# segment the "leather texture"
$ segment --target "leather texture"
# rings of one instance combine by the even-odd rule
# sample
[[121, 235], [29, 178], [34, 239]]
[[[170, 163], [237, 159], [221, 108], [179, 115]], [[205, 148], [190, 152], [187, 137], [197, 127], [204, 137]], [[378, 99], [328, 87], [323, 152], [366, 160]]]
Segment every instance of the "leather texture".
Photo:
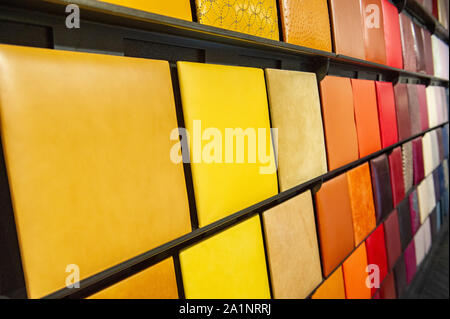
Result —
[[350, 79], [346, 78], [330, 76], [326, 76], [320, 83], [322, 106], [322, 110], [327, 149], [328, 169], [331, 171], [345, 165], [358, 159], [359, 152], [358, 147], [358, 140], [356, 126], [354, 118], [353, 93]]
[[410, 217], [409, 204], [409, 200], [404, 200], [406, 201], [403, 201], [399, 204], [397, 209], [399, 226], [401, 245], [402, 243], [402, 251], [406, 249], [407, 246], [412, 239], [413, 238], [412, 233], [411, 221]]
[[168, 1], [152, 0], [102, 0], [100, 1], [140, 10], [154, 13], [168, 16], [185, 20], [192, 21], [192, 15], [191, 10], [190, 1], [182, 0], [172, 0]]
[[381, 0], [383, 15], [384, 28], [384, 32], [386, 52], [386, 64], [394, 68], [403, 69], [403, 62], [402, 47], [400, 25], [399, 14], [397, 8], [388, 0]]
[[387, 256], [387, 260], [388, 270], [392, 270], [399, 258], [402, 252], [401, 242], [400, 235], [398, 217], [397, 211], [395, 209], [387, 218], [384, 223], [385, 233], [385, 239]]
[[395, 283], [395, 276], [393, 272], [389, 273], [388, 274], [383, 282], [381, 287], [380, 290], [380, 295], [381, 299], [397, 299]]
[[344, 281], [342, 267], [340, 267], [328, 277], [314, 293], [310, 299], [346, 299]]
[[[367, 260], [368, 264], [377, 265], [379, 268], [379, 277], [380, 283], [382, 283], [388, 272], [387, 259], [385, 241], [384, 226], [382, 223], [366, 240], [367, 256]], [[371, 290], [372, 295], [374, 295], [377, 289], [374, 286]]]
[[404, 257], [406, 273], [406, 281], [407, 285], [409, 285], [413, 279], [416, 273], [417, 269], [416, 259], [415, 252], [415, 248], [414, 241], [411, 241], [407, 247], [404, 252]]
[[397, 124], [396, 105], [393, 84], [390, 82], [375, 82], [377, 95], [378, 112], [380, 128], [381, 142], [382, 148], [388, 147], [398, 142], [398, 133]]
[[404, 257], [405, 256], [401, 255], [396, 265], [395, 266], [394, 271], [396, 287], [396, 292], [398, 297], [400, 298], [404, 293], [406, 289], [407, 285], [407, 280], [406, 267]]
[[[258, 131], [263, 130], [264, 134], [257, 134], [258, 138], [265, 149], [265, 154], [269, 154], [269, 150], [273, 149], [270, 131], [269, 111], [263, 70], [259, 69], [184, 62], [178, 62], [178, 71], [185, 124], [191, 135], [191, 164], [193, 183], [199, 223], [201, 227], [278, 194], [277, 175], [274, 167], [275, 159], [272, 151], [266, 162], [258, 156], [254, 164], [244, 158], [243, 163], [239, 163], [236, 155], [237, 141], [233, 146], [233, 158], [232, 163], [226, 163], [226, 147], [219, 161], [208, 162], [201, 159], [204, 150], [198, 141], [194, 144], [194, 129], [198, 129], [197, 121], [201, 121], [201, 129], [215, 128], [220, 131], [222, 137], [226, 137], [226, 128], [246, 130], [250, 128]], [[273, 168], [265, 174], [260, 173], [262, 168]], [[248, 153], [249, 147], [244, 145], [244, 153]], [[198, 132], [197, 140], [204, 133]], [[258, 150], [263, 151], [260, 144], [258, 142]]]
[[443, 136], [443, 132], [442, 128], [440, 128], [436, 130], [437, 139], [437, 143], [439, 155], [439, 163], [441, 163], [444, 159], [445, 155], [444, 144]]
[[387, 156], [384, 154], [370, 161], [371, 171], [372, 186], [374, 195], [374, 199], [377, 223], [379, 223], [394, 209], [393, 202], [392, 191], [390, 179], [389, 165]]
[[392, 190], [393, 206], [396, 207], [404, 199], [405, 195], [405, 190], [403, 174], [403, 168], [402, 151], [400, 147], [396, 147], [388, 157], [389, 160], [390, 178]]
[[425, 134], [422, 139], [423, 152], [424, 164], [424, 172], [425, 176], [427, 176], [432, 173], [433, 170], [435, 165], [435, 159], [436, 155], [434, 153], [433, 140], [434, 136], [432, 135], [433, 131]]
[[304, 299], [322, 282], [322, 276], [313, 205], [310, 190], [302, 194], [263, 213], [263, 217], [266, 247], [272, 287], [273, 297], [277, 299]]
[[416, 68], [417, 72], [423, 73], [427, 73], [426, 72], [425, 49], [424, 48], [423, 35], [421, 30], [422, 28], [418, 25], [416, 23], [412, 23], [413, 29], [414, 44], [416, 59]]
[[421, 227], [416, 234], [414, 238], [415, 255], [416, 259], [416, 263], [417, 267], [419, 267], [424, 259], [425, 258], [426, 250], [425, 228], [426, 227]]
[[438, 125], [440, 121], [439, 122], [440, 104], [441, 106], [439, 91], [438, 93], [437, 87], [433, 86], [428, 86], [426, 89], [427, 103], [428, 109], [428, 113], [429, 127], [432, 128]]
[[351, 79], [353, 93], [354, 109], [358, 140], [359, 150], [359, 157], [362, 158], [367, 156], [380, 150], [381, 148], [380, 126], [378, 118], [377, 99], [375, 85], [374, 81], [355, 79]]
[[213, 1], [207, 0], [195, 0], [197, 16], [199, 23], [212, 26], [240, 32], [256, 36], [267, 38], [274, 40], [279, 40], [277, 4], [276, 0], [217, 0]]
[[446, 124], [443, 128], [443, 144], [444, 154], [444, 158], [449, 158], [449, 124]]
[[422, 137], [419, 137], [413, 140], [412, 139], [413, 151], [413, 157], [414, 179], [414, 185], [417, 186], [424, 178], [424, 167], [423, 152]]
[[417, 190], [414, 190], [409, 196], [409, 204], [411, 221], [412, 236], [416, 233], [419, 228], [421, 223], [420, 218], [420, 212], [418, 195]]
[[398, 83], [394, 86], [396, 105], [396, 112], [397, 118], [398, 136], [400, 142], [411, 137], [412, 133], [409, 104], [408, 93], [407, 85], [403, 83]]
[[321, 188], [316, 194], [316, 212], [321, 253], [322, 268], [324, 276], [327, 277], [350, 252], [354, 247], [351, 206], [346, 174], [335, 177], [331, 180], [324, 183]]
[[327, 173], [327, 163], [324, 132], [322, 120], [320, 101], [317, 83], [316, 75], [312, 73], [266, 69], [266, 77], [272, 127], [278, 129], [278, 178], [281, 191], [284, 191]]
[[417, 72], [417, 61], [415, 48], [414, 46], [415, 44], [413, 32], [413, 24], [410, 18], [404, 13], [400, 13], [400, 27], [401, 31], [402, 45], [403, 59], [404, 69], [413, 72]]
[[425, 234], [425, 240], [426, 254], [428, 254], [431, 248], [432, 241], [431, 234], [431, 223], [430, 218], [428, 218], [423, 225]]
[[332, 51], [331, 30], [328, 7], [327, 0], [317, 0], [313, 1], [307, 0], [280, 0], [280, 13], [283, 32], [285, 42], [306, 47], [330, 52]]
[[[360, 0], [361, 14], [363, 18], [363, 26], [365, 49], [365, 60], [381, 64], [386, 64], [386, 53], [384, 23], [382, 4], [382, 0]], [[376, 10], [372, 9], [374, 5], [377, 9]]]
[[180, 252], [180, 263], [186, 299], [269, 299], [270, 295], [264, 247], [259, 216], [255, 216]]
[[431, 34], [427, 29], [423, 28], [421, 28], [422, 33], [422, 37], [424, 45], [424, 50], [425, 68], [426, 74], [430, 75], [434, 75], [434, 69], [433, 56], [432, 45]]
[[357, 245], [366, 238], [369, 234], [376, 226], [375, 208], [373, 200], [373, 195], [370, 172], [370, 168], [368, 162], [347, 172], [347, 177], [353, 222], [354, 242]]
[[440, 201], [441, 197], [440, 189], [439, 176], [439, 172], [437, 168], [436, 170], [434, 170], [432, 175], [433, 177], [434, 186], [435, 196], [436, 202]]
[[364, 242], [343, 262], [342, 267], [344, 278], [346, 297], [348, 299], [371, 299], [371, 289], [367, 287], [366, 280], [368, 275], [366, 271], [367, 265], [367, 257], [366, 246]]
[[428, 130], [429, 126], [428, 111], [428, 106], [427, 102], [426, 89], [425, 85], [415, 85], [415, 86], [417, 90], [417, 96], [419, 105], [420, 113], [420, 120], [421, 126], [420, 124], [421, 131], [425, 131]]
[[420, 215], [421, 224], [423, 224], [436, 205], [435, 199], [434, 182], [432, 175], [428, 175], [417, 188], [418, 194], [419, 203]]
[[173, 259], [169, 258], [158, 263], [136, 274], [89, 297], [89, 299], [177, 299], [178, 297], [177, 285], [173, 261]]
[[28, 293], [29, 298], [39, 298], [66, 286], [66, 265], [78, 264], [83, 279], [183, 235], [191, 230], [189, 208], [182, 162], [176, 165], [168, 158], [174, 142], [169, 141], [170, 132], [178, 126], [168, 62], [12, 46], [0, 46], [0, 67], [1, 131], [17, 226]]
[[449, 46], [445, 43], [435, 35], [432, 35], [432, 48], [433, 54], [434, 70], [435, 76], [444, 79], [449, 79]]
[[331, 21], [332, 27], [335, 53], [339, 55], [343, 55], [365, 60], [365, 48], [363, 18], [361, 14], [361, 8], [359, 2], [356, 0], [329, 0]]
[[405, 194], [409, 193], [413, 186], [414, 169], [413, 168], [413, 146], [411, 141], [402, 145], [403, 170], [403, 175]]
[[422, 132], [421, 110], [419, 100], [417, 89], [415, 84], [407, 84], [407, 92], [408, 96], [409, 108], [411, 128], [411, 135], [416, 135]]

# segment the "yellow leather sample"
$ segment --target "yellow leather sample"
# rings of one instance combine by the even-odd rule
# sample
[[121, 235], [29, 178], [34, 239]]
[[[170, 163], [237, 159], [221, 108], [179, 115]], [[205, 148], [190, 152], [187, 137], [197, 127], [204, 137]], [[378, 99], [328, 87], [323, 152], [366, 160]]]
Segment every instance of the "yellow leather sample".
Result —
[[186, 299], [269, 299], [270, 295], [266, 263], [259, 216], [255, 216], [185, 250], [180, 252], [180, 262]]
[[340, 266], [334, 273], [330, 275], [314, 293], [311, 298], [314, 299], [346, 299], [344, 281], [343, 277], [342, 266]]
[[245, 33], [274, 40], [279, 40], [278, 18], [277, 11], [277, 5], [276, 0], [213, 0], [195, 0], [196, 6], [196, 10], [199, 23]]
[[167, 1], [155, 0], [101, 0], [101, 2], [105, 2], [132, 8], [140, 10], [154, 13], [168, 16], [185, 20], [192, 21], [192, 16], [190, 2], [189, 0], [171, 0]]
[[173, 259], [169, 258], [142, 271], [89, 297], [89, 299], [178, 299], [178, 294]]
[[[270, 163], [275, 164], [275, 158], [272, 150], [270, 157], [269, 150], [273, 149], [270, 131], [269, 111], [263, 69], [236, 67], [184, 62], [178, 62], [178, 69], [185, 124], [190, 133], [191, 143], [190, 152], [193, 181], [199, 224], [203, 226], [278, 194], [276, 169]], [[255, 140], [259, 140], [265, 145], [265, 151], [258, 142], [257, 153], [261, 150], [267, 154], [267, 161], [256, 155], [253, 164], [248, 155], [254, 151], [249, 145], [250, 134], [245, 139], [244, 160], [239, 162], [237, 156], [237, 138], [233, 139], [232, 161], [226, 162], [226, 153], [230, 154], [231, 147], [226, 147], [226, 141], [227, 131], [239, 128], [244, 131], [248, 130], [255, 132]], [[201, 143], [194, 144], [200, 134], [204, 134], [211, 128], [222, 137], [221, 153], [217, 161], [210, 162], [203, 160], [204, 150], [208, 143], [213, 143], [213, 138], [203, 141], [203, 147], [197, 146]], [[201, 124], [200, 132], [195, 138], [197, 123]], [[269, 167], [274, 168], [265, 172], [260, 169]], [[264, 134], [259, 134], [260, 128]]]
[[191, 228], [187, 195], [182, 164], [174, 164], [169, 157], [173, 142], [169, 139], [170, 133], [177, 123], [171, 80], [168, 62], [2, 45], [0, 49], [0, 106], [1, 130], [26, 282], [29, 298], [41, 297], [66, 286], [66, 265], [79, 265], [81, 280], [189, 232]]
[[314, 210], [310, 190], [263, 213], [263, 217], [267, 251], [271, 276], [273, 296], [277, 299], [301, 299], [305, 298], [310, 294], [312, 290], [320, 284], [322, 277], [319, 253], [314, 216]]
[[308, 181], [327, 172], [327, 162], [320, 103], [316, 77], [314, 73], [267, 69], [266, 75], [272, 127], [278, 128], [278, 175], [281, 192]]

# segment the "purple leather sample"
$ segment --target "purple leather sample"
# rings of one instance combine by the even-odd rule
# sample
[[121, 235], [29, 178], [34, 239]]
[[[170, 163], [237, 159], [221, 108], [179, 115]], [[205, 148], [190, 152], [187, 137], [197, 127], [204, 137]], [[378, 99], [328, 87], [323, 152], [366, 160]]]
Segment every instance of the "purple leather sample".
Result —
[[417, 186], [424, 178], [424, 163], [423, 154], [422, 137], [418, 137], [412, 141], [413, 145], [413, 156], [414, 178], [414, 185]]
[[418, 198], [417, 190], [414, 190], [409, 196], [409, 206], [410, 210], [411, 226], [412, 235], [415, 235], [420, 226], [420, 214]]
[[438, 169], [435, 169], [433, 172], [433, 176], [434, 186], [436, 202], [440, 201], [441, 198], [440, 187], [439, 173]]
[[418, 100], [420, 108], [421, 129], [421, 131], [425, 131], [429, 128], [428, 107], [426, 93], [426, 89], [425, 85], [415, 85], [417, 92]]
[[402, 141], [411, 137], [411, 123], [409, 107], [408, 92], [407, 85], [403, 83], [397, 83], [394, 87], [395, 96], [396, 104], [396, 109], [398, 132], [399, 141]]
[[413, 72], [417, 72], [417, 66], [414, 42], [413, 27], [412, 22], [409, 17], [404, 14], [405, 13], [400, 13], [400, 23], [402, 39], [402, 46], [404, 69]]
[[404, 250], [412, 239], [413, 238], [412, 233], [411, 220], [409, 206], [409, 200], [404, 200], [399, 204], [397, 209], [398, 215], [398, 221], [399, 225], [400, 237], [402, 248], [402, 250]]
[[407, 84], [407, 91], [409, 104], [409, 108], [411, 124], [411, 135], [416, 135], [422, 132], [421, 113], [421, 109], [419, 101], [418, 93], [416, 85], [412, 84]]
[[441, 163], [443, 161], [445, 157], [445, 153], [443, 135], [443, 130], [440, 128], [436, 130], [437, 134], [438, 143], [439, 153], [439, 159]]
[[407, 247], [404, 253], [404, 258], [406, 269], [407, 286], [408, 285], [409, 285], [413, 279], [415, 275], [417, 268], [416, 261], [415, 248], [414, 241], [411, 241]]
[[434, 75], [433, 53], [432, 50], [431, 33], [427, 30], [425, 28], [421, 28], [422, 30], [422, 34], [424, 46], [424, 51], [425, 65], [426, 73], [429, 75]]
[[393, 209], [393, 205], [392, 190], [390, 180], [389, 165], [387, 156], [384, 154], [370, 161], [371, 170], [372, 184], [376, 214], [377, 224], [381, 222]]

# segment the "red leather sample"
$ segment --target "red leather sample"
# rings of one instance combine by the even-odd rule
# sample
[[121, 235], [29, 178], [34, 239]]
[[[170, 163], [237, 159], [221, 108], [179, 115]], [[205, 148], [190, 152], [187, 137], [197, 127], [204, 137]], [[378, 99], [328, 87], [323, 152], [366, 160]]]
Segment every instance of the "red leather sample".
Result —
[[397, 121], [395, 99], [393, 86], [391, 82], [375, 82], [376, 86], [378, 110], [382, 148], [388, 147], [398, 142], [398, 138]]
[[425, 28], [421, 28], [423, 41], [424, 45], [424, 50], [425, 68], [426, 74], [430, 75], [434, 75], [434, 68], [433, 57], [432, 46], [431, 33], [427, 30]]
[[390, 180], [389, 165], [387, 156], [384, 154], [370, 161], [371, 170], [372, 186], [373, 190], [376, 213], [377, 224], [379, 223], [391, 212], [393, 208], [392, 193]]
[[412, 22], [409, 17], [404, 14], [405, 13], [400, 13], [400, 25], [401, 29], [402, 45], [403, 59], [404, 69], [409, 71], [416, 72], [417, 70], [417, 66], [414, 42], [413, 27]]
[[[368, 263], [369, 264], [377, 265], [379, 267], [380, 283], [384, 280], [388, 272], [387, 263], [386, 248], [385, 243], [384, 226], [382, 223], [366, 240]], [[374, 295], [377, 289], [374, 287], [372, 290], [372, 295]]]
[[351, 79], [353, 94], [355, 118], [358, 138], [359, 150], [359, 157], [362, 158], [378, 151], [381, 149], [381, 143], [377, 105], [377, 99], [375, 85], [374, 81]]
[[416, 258], [414, 241], [411, 241], [407, 247], [404, 252], [404, 257], [406, 272], [406, 277], [407, 285], [409, 285], [413, 279], [415, 275], [417, 269]]
[[409, 106], [408, 94], [407, 85], [403, 83], [399, 83], [394, 86], [396, 105], [397, 124], [398, 130], [398, 136], [400, 142], [411, 137], [411, 124]]
[[417, 94], [420, 112], [420, 124], [421, 132], [428, 130], [429, 126], [428, 109], [427, 98], [426, 93], [426, 89], [425, 85], [415, 85], [415, 86], [417, 90]]
[[[365, 57], [367, 61], [369, 61], [381, 64], [386, 64], [386, 51], [384, 29], [384, 24], [383, 13], [381, 4], [381, 0], [360, 0], [361, 12], [363, 19], [363, 25], [365, 49]], [[376, 9], [373, 8], [374, 5]]]
[[347, 178], [345, 173], [323, 184], [321, 188], [316, 194], [316, 210], [323, 272], [326, 278], [342, 260], [350, 253], [354, 246], [351, 206], [347, 183]]
[[390, 180], [391, 180], [393, 204], [395, 208], [403, 199], [405, 195], [404, 181], [403, 176], [403, 169], [402, 152], [401, 147], [396, 147], [389, 156]]
[[407, 91], [409, 104], [409, 108], [411, 125], [411, 135], [415, 135], [418, 134], [422, 132], [421, 125], [422, 127], [421, 116], [421, 112], [418, 94], [418, 92], [415, 84], [407, 84]]
[[413, 147], [413, 157], [414, 179], [414, 185], [417, 186], [424, 178], [424, 163], [423, 152], [422, 137], [418, 137], [412, 141]]
[[415, 23], [412, 23], [413, 27], [414, 46], [416, 55], [416, 68], [417, 72], [426, 73], [425, 55], [424, 48], [423, 35], [421, 29], [421, 27]]
[[403, 67], [403, 63], [402, 48], [399, 15], [397, 8], [391, 3], [387, 0], [381, 0], [382, 6], [384, 26], [384, 30], [386, 53], [386, 64], [392, 67], [402, 69]]
[[397, 211], [395, 209], [388, 217], [384, 223], [385, 233], [385, 238], [387, 254], [388, 269], [391, 270], [395, 265], [402, 252], [401, 245], [399, 227]]
[[412, 235], [414, 236], [420, 227], [420, 214], [417, 189], [416, 191], [415, 189], [409, 196], [409, 207], [410, 211], [411, 227]]
[[380, 289], [380, 295], [381, 299], [397, 299], [395, 284], [395, 279], [393, 271], [386, 276], [386, 277]]

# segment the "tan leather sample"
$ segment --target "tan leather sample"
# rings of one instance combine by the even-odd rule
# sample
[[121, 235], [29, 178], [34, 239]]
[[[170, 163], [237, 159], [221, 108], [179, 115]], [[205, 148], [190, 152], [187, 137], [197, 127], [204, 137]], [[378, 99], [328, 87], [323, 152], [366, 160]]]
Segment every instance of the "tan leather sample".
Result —
[[28, 293], [31, 298], [41, 297], [66, 286], [66, 265], [78, 264], [82, 280], [191, 231], [189, 210], [182, 162], [174, 165], [169, 156], [174, 143], [168, 137], [177, 124], [170, 72], [168, 62], [62, 51], [9, 46], [0, 46], [0, 94], [1, 130], [17, 226]]
[[89, 297], [89, 299], [178, 299], [178, 294], [173, 259], [169, 258], [142, 271]]
[[272, 127], [278, 129], [278, 174], [281, 192], [301, 184], [327, 172], [327, 162], [319, 94], [316, 77], [313, 73], [266, 69], [266, 77], [272, 123]]
[[369, 163], [366, 163], [347, 172], [347, 176], [351, 206], [352, 214], [354, 237], [355, 245], [358, 245], [376, 226], [375, 208], [374, 205], [371, 179]]
[[310, 191], [308, 191], [263, 213], [263, 217], [267, 251], [272, 284], [273, 297], [277, 299], [302, 299], [307, 297], [322, 281], [322, 277], [315, 223], [312, 199]]
[[329, 275], [340, 262], [350, 253], [354, 246], [351, 205], [347, 183], [346, 173], [324, 183], [316, 195], [316, 210], [322, 260], [323, 273], [325, 277]]
[[384, 28], [384, 20], [381, 0], [360, 0], [361, 12], [363, 19], [363, 26], [365, 46], [365, 56], [367, 61], [369, 61], [381, 64], [386, 64], [386, 50]]
[[331, 52], [332, 50], [330, 21], [329, 17], [327, 0], [280, 0], [280, 11], [284, 40], [289, 43], [320, 50]]
[[343, 276], [342, 267], [339, 267], [330, 277], [325, 280], [322, 284], [314, 293], [311, 298], [314, 299], [344, 299], [346, 298], [345, 294], [345, 290]]
[[172, 0], [168, 1], [154, 0], [101, 0], [101, 1], [141, 10], [159, 14], [169, 16], [176, 18], [192, 21], [192, 15], [191, 11], [190, 2], [186, 0]]
[[344, 278], [346, 294], [347, 299], [371, 299], [371, 289], [367, 287], [366, 282], [368, 275], [366, 271], [367, 265], [367, 257], [366, 246], [364, 242], [345, 260], [342, 267]]
[[358, 140], [354, 116], [353, 95], [351, 83], [349, 78], [330, 76], [326, 76], [320, 83], [321, 92], [322, 108], [323, 117], [327, 148], [328, 168], [331, 171], [345, 165], [358, 159], [359, 152], [358, 147]]
[[365, 60], [365, 55], [363, 21], [361, 13], [360, 5], [358, 0], [329, 0], [330, 7], [330, 11], [335, 49], [336, 54], [344, 55]]

